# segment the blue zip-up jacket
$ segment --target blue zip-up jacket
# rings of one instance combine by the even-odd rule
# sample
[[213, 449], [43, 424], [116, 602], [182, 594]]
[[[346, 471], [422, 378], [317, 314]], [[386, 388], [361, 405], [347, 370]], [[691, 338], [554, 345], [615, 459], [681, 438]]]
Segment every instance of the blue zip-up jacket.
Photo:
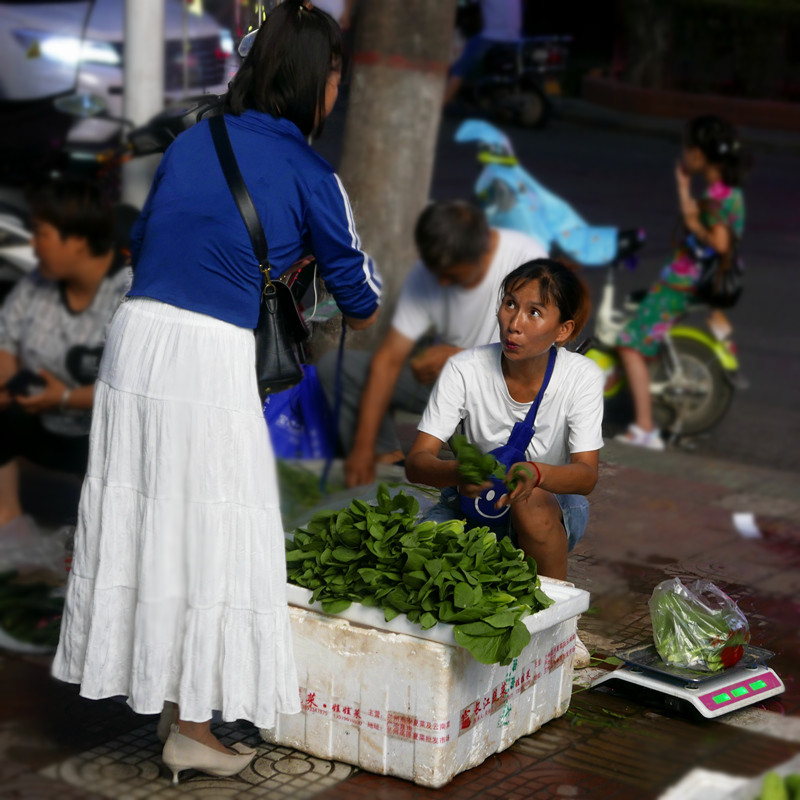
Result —
[[[132, 233], [133, 285], [128, 295], [156, 299], [178, 307], [206, 314], [242, 327], [255, 328], [258, 318], [261, 277], [248, 233], [223, 174], [206, 120], [202, 121], [175, 139], [162, 158], [147, 200]], [[362, 251], [347, 194], [332, 167], [312, 149], [293, 122], [249, 109], [240, 116], [225, 115], [234, 154], [265, 231], [273, 277], [279, 276], [308, 250], [316, 256], [324, 282], [346, 317], [369, 318], [379, 305], [381, 284], [371, 259]]]

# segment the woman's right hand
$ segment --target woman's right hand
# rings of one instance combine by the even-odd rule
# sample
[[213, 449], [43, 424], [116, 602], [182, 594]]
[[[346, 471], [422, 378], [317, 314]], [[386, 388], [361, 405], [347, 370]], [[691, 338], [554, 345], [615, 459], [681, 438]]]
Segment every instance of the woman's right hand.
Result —
[[363, 330], [374, 324], [378, 317], [379, 309], [376, 309], [369, 318], [356, 318], [344, 316], [345, 321], [349, 328], [358, 331]]

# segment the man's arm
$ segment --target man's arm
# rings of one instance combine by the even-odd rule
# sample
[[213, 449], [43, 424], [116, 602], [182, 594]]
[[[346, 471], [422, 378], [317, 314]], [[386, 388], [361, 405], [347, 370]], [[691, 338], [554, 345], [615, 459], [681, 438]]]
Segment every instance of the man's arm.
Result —
[[414, 341], [402, 335], [395, 328], [391, 328], [373, 357], [359, 407], [358, 426], [355, 435], [353, 449], [345, 463], [345, 472], [346, 482], [349, 487], [370, 483], [374, 480], [376, 452], [375, 447], [380, 424], [388, 410], [398, 377], [414, 346]]
[[437, 379], [448, 359], [464, 349], [444, 344], [430, 346], [410, 360], [410, 364], [413, 374], [417, 381], [425, 385], [432, 385]]

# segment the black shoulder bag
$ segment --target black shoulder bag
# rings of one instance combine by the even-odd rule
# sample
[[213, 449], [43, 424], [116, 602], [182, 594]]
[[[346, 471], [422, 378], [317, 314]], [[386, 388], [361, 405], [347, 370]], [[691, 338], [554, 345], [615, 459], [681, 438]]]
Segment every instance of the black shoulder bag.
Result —
[[[714, 308], [720, 309], [733, 307], [738, 301], [742, 293], [744, 280], [744, 266], [739, 253], [739, 239], [729, 227], [731, 245], [727, 253], [721, 255], [712, 248], [699, 242], [695, 235], [688, 231], [680, 219], [673, 233], [673, 242], [688, 249], [690, 253], [700, 268], [700, 276], [694, 287], [694, 293], [697, 300]], [[680, 231], [680, 239], [675, 235]]]
[[255, 329], [255, 367], [259, 392], [262, 402], [267, 394], [279, 392], [296, 384], [303, 378], [303, 371], [298, 352], [298, 345], [308, 337], [309, 332], [289, 287], [281, 281], [270, 277], [267, 244], [263, 228], [236, 161], [223, 116], [214, 116], [209, 121], [213, 140], [222, 169], [249, 234], [258, 265], [263, 277], [258, 323]]
[[744, 267], [738, 251], [738, 239], [731, 231], [731, 245], [727, 253], [721, 254], [714, 252], [710, 255], [698, 259], [700, 265], [701, 273], [695, 288], [695, 294], [697, 299], [713, 308], [723, 309], [733, 307], [738, 301], [743, 289]]

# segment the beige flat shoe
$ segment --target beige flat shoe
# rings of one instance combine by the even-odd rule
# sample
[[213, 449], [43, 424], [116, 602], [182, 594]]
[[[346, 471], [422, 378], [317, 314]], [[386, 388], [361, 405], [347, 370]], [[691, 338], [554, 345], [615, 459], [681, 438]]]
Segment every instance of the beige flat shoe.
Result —
[[258, 752], [239, 743], [232, 747], [238, 752], [234, 754], [222, 753], [195, 740], [180, 734], [178, 724], [173, 724], [164, 746], [161, 759], [173, 774], [173, 784], [177, 784], [179, 773], [187, 769], [194, 769], [216, 777], [228, 777], [238, 774], [252, 762]]

